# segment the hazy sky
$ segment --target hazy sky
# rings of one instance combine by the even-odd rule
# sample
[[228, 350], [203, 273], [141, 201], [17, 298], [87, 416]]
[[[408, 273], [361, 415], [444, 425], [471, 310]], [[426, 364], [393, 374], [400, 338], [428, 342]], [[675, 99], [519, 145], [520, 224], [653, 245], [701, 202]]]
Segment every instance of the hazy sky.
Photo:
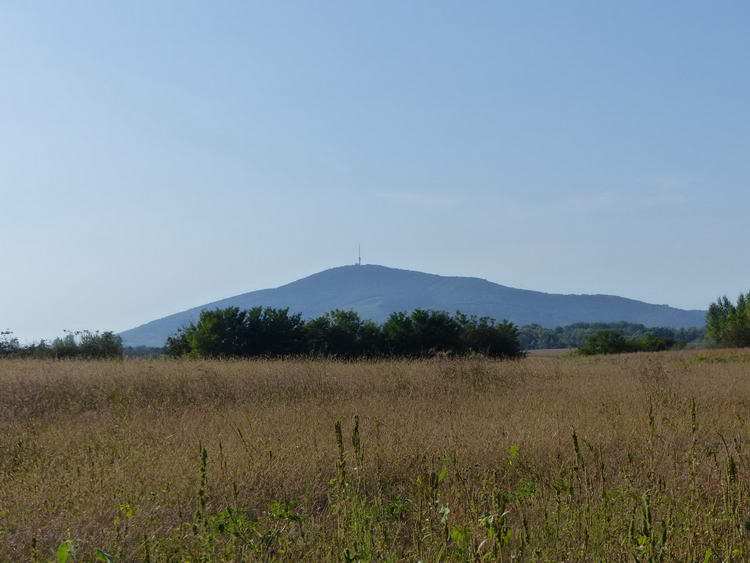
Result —
[[714, 1], [395, 2], [185, 2], [0, 1], [0, 324], [26, 339], [55, 336], [65, 329], [123, 330], [164, 315], [238, 293], [279, 285], [332, 266], [354, 262], [359, 241], [365, 262], [451, 275], [479, 276], [510, 286], [564, 293], [607, 293], [689, 308], [704, 308], [719, 295], [750, 290], [750, 32], [750, 3]]

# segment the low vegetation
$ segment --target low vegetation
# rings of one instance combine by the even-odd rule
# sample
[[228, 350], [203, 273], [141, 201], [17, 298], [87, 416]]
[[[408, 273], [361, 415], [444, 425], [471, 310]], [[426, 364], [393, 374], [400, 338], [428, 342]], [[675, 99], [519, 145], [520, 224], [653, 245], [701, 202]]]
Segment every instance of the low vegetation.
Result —
[[588, 339], [603, 330], [613, 331], [628, 339], [641, 340], [649, 336], [665, 341], [670, 349], [680, 349], [690, 346], [705, 346], [705, 329], [701, 327], [685, 328], [679, 329], [668, 327], [647, 327], [642, 324], [624, 322], [602, 323], [589, 323], [582, 322], [564, 326], [553, 328], [546, 328], [535, 324], [519, 327], [519, 338], [522, 348], [526, 350], [576, 348], [585, 345]]
[[0, 561], [539, 561], [747, 561], [750, 556], [750, 386], [746, 383], [750, 357], [742, 351], [686, 351], [590, 357], [528, 358], [509, 363], [480, 358], [370, 361], [288, 360], [284, 361], [150, 360], [102, 361], [0, 360]]
[[639, 352], [654, 352], [667, 350], [675, 345], [674, 341], [656, 337], [650, 333], [646, 333], [642, 338], [627, 338], [618, 332], [613, 330], [601, 330], [587, 337], [586, 343], [577, 349], [579, 353], [584, 355], [615, 354]]

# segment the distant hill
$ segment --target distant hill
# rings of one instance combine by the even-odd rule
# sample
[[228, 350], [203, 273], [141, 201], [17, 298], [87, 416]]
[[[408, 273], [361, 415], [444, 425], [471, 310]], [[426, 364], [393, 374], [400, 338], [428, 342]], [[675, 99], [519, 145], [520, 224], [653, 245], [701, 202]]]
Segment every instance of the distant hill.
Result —
[[354, 310], [366, 319], [382, 322], [393, 312], [419, 308], [488, 316], [500, 320], [507, 319], [519, 325], [538, 324], [547, 327], [563, 326], [576, 322], [609, 322], [624, 321], [652, 326], [683, 328], [705, 325], [705, 311], [680, 309], [609, 295], [563, 295], [511, 288], [478, 278], [442, 276], [375, 265], [336, 267], [276, 288], [249, 292], [158, 319], [121, 333], [125, 345], [162, 346], [167, 337], [183, 326], [197, 320], [201, 310], [235, 306], [245, 309], [256, 306], [289, 307], [291, 312], [298, 312], [308, 319], [335, 309]]

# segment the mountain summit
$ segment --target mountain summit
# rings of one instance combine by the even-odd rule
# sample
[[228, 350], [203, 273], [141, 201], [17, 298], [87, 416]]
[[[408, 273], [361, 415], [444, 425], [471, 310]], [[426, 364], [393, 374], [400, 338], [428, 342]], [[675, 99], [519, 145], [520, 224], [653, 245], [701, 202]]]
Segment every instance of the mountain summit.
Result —
[[535, 323], [547, 327], [563, 326], [577, 322], [609, 322], [624, 321], [653, 326], [681, 328], [703, 326], [705, 322], [705, 311], [680, 309], [609, 295], [562, 295], [512, 288], [477, 278], [444, 276], [375, 265], [356, 265], [332, 268], [276, 288], [249, 292], [194, 308], [152, 321], [121, 333], [125, 345], [163, 346], [167, 337], [182, 327], [197, 320], [202, 310], [235, 306], [245, 310], [254, 306], [288, 307], [291, 312], [299, 312], [307, 319], [337, 309], [357, 311], [362, 318], [382, 322], [394, 311], [409, 311], [418, 308], [454, 312], [458, 310], [470, 315], [487, 316], [500, 320], [507, 319], [521, 326]]

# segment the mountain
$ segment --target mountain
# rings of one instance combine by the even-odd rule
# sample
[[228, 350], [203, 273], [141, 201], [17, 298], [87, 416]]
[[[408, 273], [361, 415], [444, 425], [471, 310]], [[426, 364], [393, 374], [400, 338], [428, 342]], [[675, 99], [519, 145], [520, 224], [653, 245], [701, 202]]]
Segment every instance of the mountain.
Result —
[[705, 311], [680, 309], [609, 295], [563, 295], [511, 288], [478, 278], [442, 276], [375, 265], [355, 265], [332, 268], [277, 288], [249, 292], [158, 319], [121, 333], [125, 345], [162, 346], [169, 335], [198, 318], [201, 310], [235, 306], [245, 309], [257, 306], [288, 307], [291, 312], [298, 312], [308, 319], [335, 309], [354, 310], [363, 318], [382, 322], [393, 312], [419, 308], [488, 316], [500, 320], [507, 319], [519, 325], [536, 323], [548, 328], [580, 322], [607, 322], [624, 321], [653, 326], [681, 328], [705, 325]]

